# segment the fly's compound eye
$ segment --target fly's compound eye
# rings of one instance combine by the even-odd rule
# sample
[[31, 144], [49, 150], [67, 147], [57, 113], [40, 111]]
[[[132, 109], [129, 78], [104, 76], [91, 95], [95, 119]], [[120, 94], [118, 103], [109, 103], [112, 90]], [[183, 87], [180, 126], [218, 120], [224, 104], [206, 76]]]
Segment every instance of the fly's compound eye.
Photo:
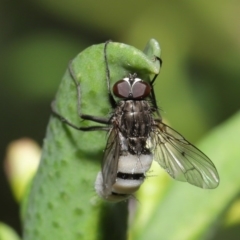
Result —
[[151, 89], [151, 87], [147, 82], [139, 81], [135, 83], [134, 84], [132, 87], [132, 91], [133, 99], [143, 99], [147, 97], [150, 93]]
[[140, 99], [144, 99], [145, 98], [149, 95], [151, 91], [151, 87], [147, 82], [139, 81], [141, 79], [138, 79], [138, 81], [135, 81], [131, 84], [130, 82], [125, 80], [121, 80], [115, 83], [113, 87], [113, 91], [114, 95], [120, 98]]
[[128, 98], [130, 93], [131, 93], [131, 87], [128, 82], [124, 80], [119, 80], [121, 81], [116, 82], [113, 87], [113, 91], [114, 95], [120, 98]]

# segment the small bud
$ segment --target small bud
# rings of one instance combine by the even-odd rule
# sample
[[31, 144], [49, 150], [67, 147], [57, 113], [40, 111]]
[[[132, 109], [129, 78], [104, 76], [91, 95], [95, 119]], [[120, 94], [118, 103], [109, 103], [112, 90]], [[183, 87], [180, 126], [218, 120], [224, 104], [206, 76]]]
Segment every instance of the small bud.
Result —
[[4, 163], [5, 167], [5, 171], [10, 184], [14, 195], [17, 201], [21, 200], [29, 183], [32, 179], [35, 174], [39, 164], [40, 160], [41, 149], [36, 142], [30, 139], [26, 138], [21, 138], [23, 139], [16, 140], [10, 143], [7, 148], [6, 155]]
[[13, 229], [9, 226], [1, 222], [0, 223], [0, 239], [3, 240], [20, 240], [20, 238], [17, 234], [14, 229]]

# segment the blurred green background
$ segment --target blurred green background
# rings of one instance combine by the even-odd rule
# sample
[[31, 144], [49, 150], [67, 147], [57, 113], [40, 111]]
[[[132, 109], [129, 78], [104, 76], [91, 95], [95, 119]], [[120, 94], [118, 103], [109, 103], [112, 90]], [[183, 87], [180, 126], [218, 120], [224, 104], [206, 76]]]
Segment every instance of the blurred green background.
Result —
[[[0, 94], [1, 98], [0, 105], [1, 116], [0, 120], [1, 132], [0, 145], [1, 159], [4, 159], [6, 147], [9, 142], [15, 139], [27, 136], [33, 138], [41, 145], [44, 138], [46, 126], [50, 115], [50, 103], [70, 60], [88, 46], [104, 42], [110, 38], [114, 41], [121, 42], [143, 49], [150, 38], [155, 38], [161, 44], [163, 65], [155, 86], [158, 103], [162, 111], [162, 115], [173, 128], [180, 132], [193, 143], [200, 139], [203, 135], [238, 111], [239, 107], [240, 67], [240, 1], [193, 1], [189, 0], [177, 1], [104, 1], [53, 1], [49, 0], [23, 1], [0, 1]], [[0, 220], [12, 226], [21, 232], [17, 203], [13, 199], [2, 166], [0, 172], [1, 201], [0, 214]], [[216, 158], [212, 161], [218, 166]]]

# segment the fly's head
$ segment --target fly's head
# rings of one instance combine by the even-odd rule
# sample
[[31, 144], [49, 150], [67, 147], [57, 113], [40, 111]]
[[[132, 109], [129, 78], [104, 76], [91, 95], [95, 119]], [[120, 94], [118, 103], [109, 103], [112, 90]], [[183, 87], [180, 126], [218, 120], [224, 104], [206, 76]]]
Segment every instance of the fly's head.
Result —
[[122, 79], [115, 83], [113, 87], [113, 91], [114, 95], [120, 98], [124, 99], [128, 99], [137, 100], [144, 99], [150, 95], [151, 89], [151, 85], [148, 83], [139, 78], [137, 78], [137, 74], [135, 73], [133, 74], [129, 74], [129, 76]]

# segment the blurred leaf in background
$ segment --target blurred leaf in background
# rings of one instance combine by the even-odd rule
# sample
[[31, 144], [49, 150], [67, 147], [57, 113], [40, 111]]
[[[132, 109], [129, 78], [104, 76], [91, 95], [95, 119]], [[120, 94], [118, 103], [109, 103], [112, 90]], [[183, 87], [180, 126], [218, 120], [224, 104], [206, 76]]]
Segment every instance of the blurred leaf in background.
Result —
[[[239, 109], [240, 70], [239, 66], [240, 58], [240, 36], [239, 23], [240, 2], [235, 0], [214, 2], [185, 0], [181, 1], [126, 1], [114, 2], [78, 1], [58, 2], [50, 0], [46, 1], [18, 1], [0, 1], [0, 74], [1, 84], [0, 91], [1, 99], [0, 104], [1, 116], [0, 120], [1, 132], [0, 147], [1, 159], [4, 159], [6, 146], [14, 139], [26, 136], [31, 137], [41, 144], [44, 137], [47, 123], [50, 113], [49, 106], [68, 63], [73, 57], [87, 46], [111, 39], [115, 41], [127, 43], [142, 50], [148, 40], [153, 37], [159, 41], [162, 51], [163, 67], [155, 85], [158, 103], [162, 110], [163, 117], [189, 140], [195, 142], [212, 128], [226, 120]], [[20, 232], [20, 224], [18, 219], [17, 206], [14, 202], [1, 167], [0, 176], [0, 186], [4, 197], [1, 198], [0, 220], [12, 225]], [[233, 232], [239, 235], [240, 227], [238, 221], [234, 226]], [[225, 227], [221, 227], [219, 231], [223, 237]], [[213, 158], [214, 163], [218, 167], [218, 159]], [[240, 162], [235, 161], [235, 167], [239, 168]], [[231, 204], [230, 202], [222, 207], [227, 209]], [[228, 214], [224, 214], [219, 217], [227, 218]], [[183, 187], [178, 183], [178, 188]]]
[[31, 139], [24, 138], [13, 141], [9, 144], [6, 151], [6, 155], [4, 164], [5, 168], [5, 172], [11, 187], [12, 191], [17, 202], [20, 202], [26, 194], [26, 190], [29, 184], [36, 173], [40, 160], [41, 152], [40, 148], [36, 142]]
[[17, 234], [14, 230], [15, 229], [13, 229], [7, 225], [1, 222], [0, 223], [0, 239], [3, 240], [20, 240], [19, 236]]

